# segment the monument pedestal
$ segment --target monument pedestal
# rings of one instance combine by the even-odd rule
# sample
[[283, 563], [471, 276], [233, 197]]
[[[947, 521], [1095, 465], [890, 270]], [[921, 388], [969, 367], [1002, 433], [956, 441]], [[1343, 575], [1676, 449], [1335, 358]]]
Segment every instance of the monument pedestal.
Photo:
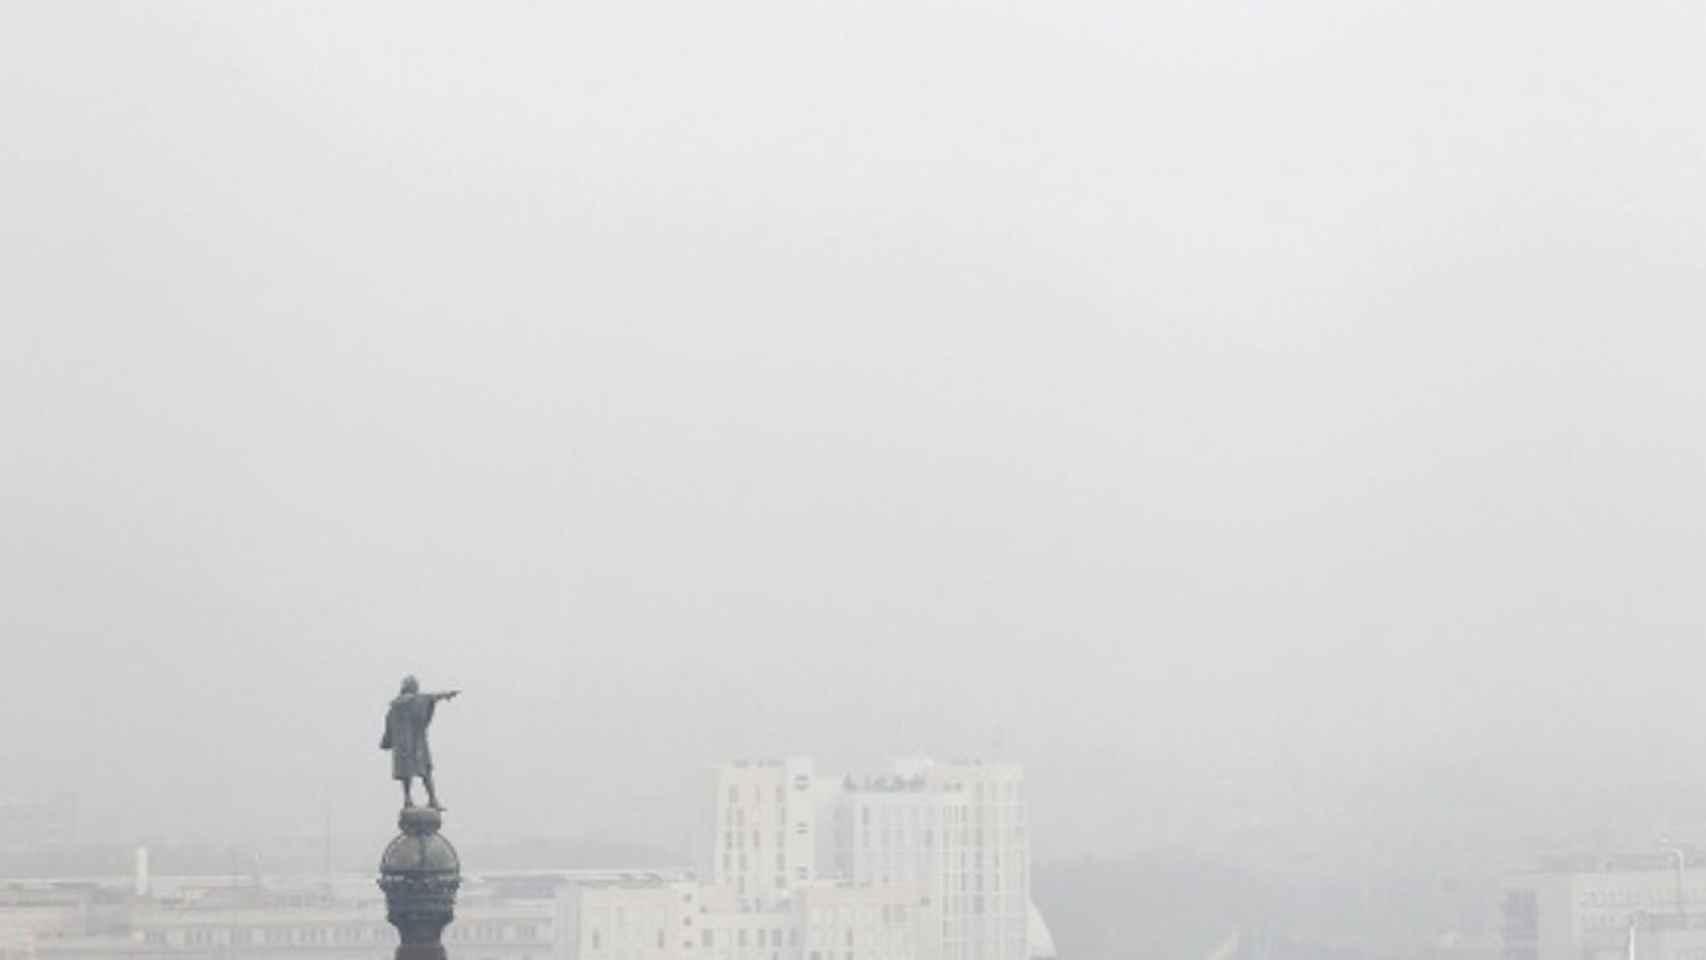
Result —
[[382, 857], [378, 884], [387, 899], [387, 920], [398, 929], [400, 940], [394, 960], [448, 960], [441, 939], [443, 929], [454, 919], [454, 900], [460, 884], [460, 860], [452, 844], [440, 834], [442, 812], [424, 807], [405, 807], [398, 816], [399, 835], [390, 842]]

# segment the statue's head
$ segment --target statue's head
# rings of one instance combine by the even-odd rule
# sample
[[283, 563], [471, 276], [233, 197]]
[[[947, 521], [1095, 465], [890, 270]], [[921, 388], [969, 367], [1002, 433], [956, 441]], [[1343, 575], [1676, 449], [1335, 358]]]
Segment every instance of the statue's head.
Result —
[[401, 686], [401, 694], [414, 694], [419, 692], [419, 683], [416, 677], [412, 675], [408, 675], [403, 678]]

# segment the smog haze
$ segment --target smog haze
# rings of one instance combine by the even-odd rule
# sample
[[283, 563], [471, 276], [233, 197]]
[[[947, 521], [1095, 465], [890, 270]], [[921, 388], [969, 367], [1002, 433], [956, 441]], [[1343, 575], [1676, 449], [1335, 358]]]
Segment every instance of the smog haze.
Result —
[[1007, 758], [1024, 764], [1038, 858], [1289, 844], [1328, 860], [1520, 837], [1551, 843], [1609, 828], [1638, 841], [1702, 824], [1706, 764], [1700, 709], [1703, 507], [1701, 267], [1706, 255], [1698, 5], [1254, 3], [227, 4], [15, 4], [0, 15], [4, 291], [0, 291], [0, 574], [4, 589], [0, 762], [11, 797], [75, 793], [88, 837], [241, 837], [305, 831], [395, 802], [378, 737], [401, 676], [466, 691], [434, 731], [446, 799], [465, 837], [592, 834], [685, 849], [690, 772], [730, 758], [807, 752], [856, 770], [897, 754]]

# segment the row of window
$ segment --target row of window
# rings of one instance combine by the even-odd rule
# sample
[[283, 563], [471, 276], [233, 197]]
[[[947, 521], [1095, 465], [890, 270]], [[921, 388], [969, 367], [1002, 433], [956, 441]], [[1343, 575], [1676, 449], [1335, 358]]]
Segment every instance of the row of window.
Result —
[[[907, 941], [904, 924], [912, 917], [909, 907], [900, 904], [864, 905], [812, 908], [809, 915], [810, 929], [808, 937], [812, 945], [821, 946], [833, 941], [852, 947], [856, 941], [855, 928], [846, 924], [857, 923], [868, 926], [880, 919], [884, 926], [868, 933], [866, 939], [878, 945], [891, 946]], [[801, 937], [800, 928], [769, 928], [700, 929], [698, 945], [709, 950], [717, 947], [752, 948], [799, 948]], [[588, 945], [592, 951], [601, 951], [612, 945], [636, 945], [635, 931], [616, 931], [627, 935], [608, 939], [601, 927], [588, 930]], [[667, 928], [655, 928], [655, 944], [660, 949], [666, 948], [668, 943]]]
[[[724, 873], [748, 872], [750, 861], [745, 853], [733, 854], [725, 852], [722, 858], [722, 868]], [[787, 859], [785, 851], [777, 851], [775, 858], [775, 869], [779, 871], [785, 871], [787, 866]], [[802, 879], [809, 877], [809, 871], [805, 866], [797, 868]]]
[[[1668, 906], [1675, 904], [1678, 892], [1675, 887], [1662, 886], [1657, 887], [1596, 889], [1583, 892], [1580, 903], [1584, 906]], [[1706, 890], [1697, 888], [1693, 890], [1682, 890], [1685, 903], [1706, 899]]]
[[[386, 925], [341, 925], [334, 927], [229, 927], [199, 926], [171, 929], [156, 928], [145, 932], [144, 941], [152, 945], [224, 946], [322, 946], [334, 944], [358, 944], [390, 941], [396, 933]], [[542, 942], [548, 938], [547, 928], [538, 923], [506, 923], [483, 922], [447, 928], [443, 939], [464, 942]]]
[[[794, 789], [798, 791], [805, 791], [810, 787], [811, 781], [806, 775], [800, 774], [793, 778]], [[741, 802], [739, 785], [731, 784], [728, 788], [727, 796], [729, 804], [737, 805]], [[779, 804], [784, 803], [786, 799], [786, 788], [780, 784], [773, 786], [774, 801]], [[752, 802], [756, 804], [761, 803], [763, 798], [762, 787], [754, 783], [751, 787]]]
[[[744, 829], [747, 825], [747, 816], [745, 807], [732, 806], [725, 809], [723, 823], [724, 829]], [[776, 806], [775, 811], [775, 819], [778, 826], [785, 823], [787, 810], [786, 806]], [[757, 825], [759, 818], [756, 809], [753, 814], [753, 824]]]
[[865, 928], [857, 938], [853, 928], [814, 928], [808, 932], [807, 940], [810, 947], [841, 946], [852, 947], [856, 945], [867, 946], [897, 947], [911, 941], [910, 928], [901, 926], [889, 926], [876, 928]]
[[[937, 810], [941, 810], [941, 819], [943, 823], [983, 825], [984, 821], [1017, 823], [1024, 820], [1024, 807], [969, 807], [954, 805], [939, 808], [932, 805], [912, 805], [896, 806], [876, 803], [858, 805], [860, 824], [866, 826], [872, 825], [873, 819], [892, 826], [908, 823], [936, 824]], [[838, 817], [845, 818], [846, 811], [838, 811]], [[874, 809], [878, 815], [873, 818]]]
[[[723, 835], [723, 850], [745, 849], [748, 845], [746, 841], [747, 833], [743, 830], [724, 830]], [[796, 822], [793, 831], [796, 836], [804, 837], [810, 835], [810, 824], [804, 820]], [[751, 848], [759, 848], [765, 846], [761, 830], [751, 830]], [[780, 847], [786, 844], [787, 838], [785, 831], [778, 829], [774, 836], [772, 845]]]
[[[712, 949], [720, 943], [724, 946], [781, 948], [784, 943], [784, 930], [777, 928], [748, 930], [742, 929], [717, 931], [709, 929], [701, 929], [701, 946]], [[786, 932], [787, 946], [799, 947], [799, 929], [790, 929]]]
[[[948, 847], [991, 848], [1008, 844], [1018, 849], [1024, 844], [1025, 830], [1021, 825], [1000, 831], [961, 827], [945, 829], [939, 835], [942, 845]], [[938, 838], [937, 831], [927, 827], [914, 832], [903, 829], [886, 829], [878, 831], [867, 828], [860, 832], [861, 845], [867, 849], [875, 845], [890, 847], [934, 846]], [[843, 843], [848, 843], [848, 834], [844, 831], [837, 838]], [[725, 841], [725, 849], [734, 845]]]

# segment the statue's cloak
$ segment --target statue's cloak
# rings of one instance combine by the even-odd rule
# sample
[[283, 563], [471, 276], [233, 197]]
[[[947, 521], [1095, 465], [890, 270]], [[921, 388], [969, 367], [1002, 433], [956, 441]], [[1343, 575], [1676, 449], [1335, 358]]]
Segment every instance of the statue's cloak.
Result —
[[390, 703], [386, 718], [385, 729], [379, 748], [392, 750], [393, 779], [406, 780], [411, 777], [423, 777], [431, 775], [432, 763], [427, 733], [436, 705], [436, 698], [419, 694], [401, 694]]

